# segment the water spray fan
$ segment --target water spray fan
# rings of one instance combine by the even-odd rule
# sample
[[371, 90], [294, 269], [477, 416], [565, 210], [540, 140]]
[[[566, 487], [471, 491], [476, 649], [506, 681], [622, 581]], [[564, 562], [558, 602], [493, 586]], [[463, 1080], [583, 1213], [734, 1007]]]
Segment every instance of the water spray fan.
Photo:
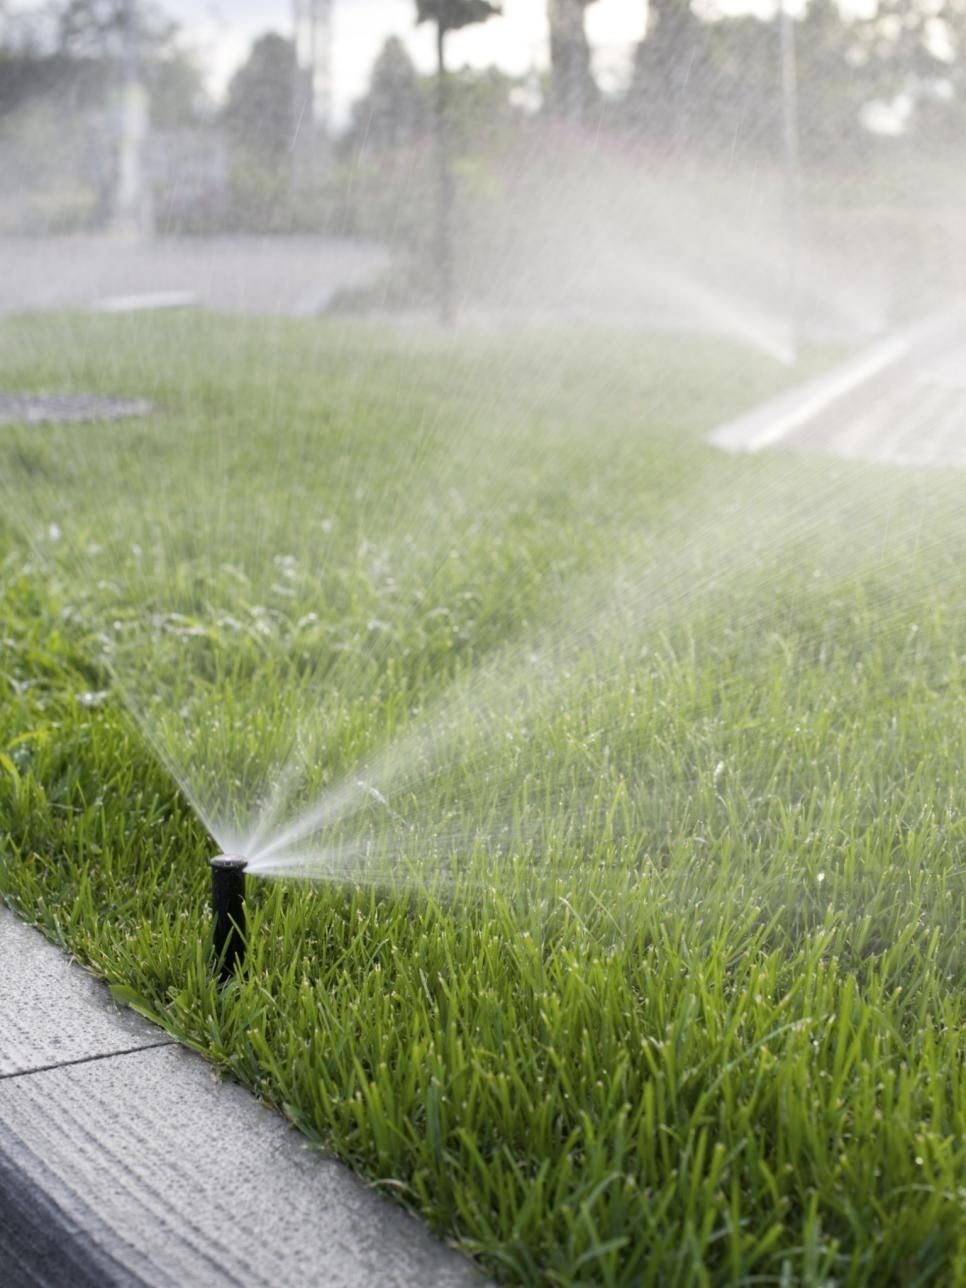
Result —
[[212, 885], [213, 954], [220, 981], [225, 984], [243, 963], [245, 955], [247, 927], [246, 923], [245, 896], [247, 860], [241, 856], [221, 854], [211, 859]]

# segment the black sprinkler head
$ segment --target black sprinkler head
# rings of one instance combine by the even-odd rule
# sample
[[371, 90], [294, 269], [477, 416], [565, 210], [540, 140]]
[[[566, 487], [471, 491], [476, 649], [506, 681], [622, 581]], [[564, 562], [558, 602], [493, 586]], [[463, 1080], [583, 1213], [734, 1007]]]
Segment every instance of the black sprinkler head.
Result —
[[211, 859], [212, 883], [213, 946], [215, 964], [221, 983], [227, 982], [244, 961], [246, 928], [245, 897], [245, 872], [248, 861], [241, 856], [219, 855]]

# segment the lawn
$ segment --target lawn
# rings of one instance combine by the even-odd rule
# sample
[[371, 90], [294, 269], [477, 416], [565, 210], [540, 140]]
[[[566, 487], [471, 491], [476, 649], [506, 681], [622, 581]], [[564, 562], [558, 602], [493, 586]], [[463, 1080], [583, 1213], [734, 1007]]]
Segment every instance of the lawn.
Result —
[[[364, 323], [252, 321], [174, 316], [24, 318], [0, 324], [0, 386], [149, 396], [158, 410], [145, 420], [83, 426], [0, 427], [0, 820], [0, 896], [148, 1013], [510, 1284], [965, 1284], [966, 1079], [963, 1057], [966, 711], [966, 530], [959, 477], [802, 457], [724, 458], [701, 441], [711, 427], [800, 376], [725, 342], [566, 326], [449, 336]], [[249, 833], [281, 798], [274, 827], [347, 792], [355, 804], [299, 853], [319, 880], [251, 879], [249, 965], [223, 992], [210, 979], [206, 893], [212, 839]]]

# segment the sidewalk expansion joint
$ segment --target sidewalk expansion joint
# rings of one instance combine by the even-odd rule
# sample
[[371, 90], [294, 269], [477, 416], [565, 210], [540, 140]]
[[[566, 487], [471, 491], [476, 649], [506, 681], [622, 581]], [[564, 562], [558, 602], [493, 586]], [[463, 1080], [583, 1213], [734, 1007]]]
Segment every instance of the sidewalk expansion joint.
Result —
[[24, 1078], [36, 1074], [79, 1065], [84, 1065], [99, 1061], [135, 1054], [145, 1051], [179, 1045], [171, 1039], [104, 1052], [59, 1062], [49, 1063], [26, 1069], [0, 1074], [0, 1081]]

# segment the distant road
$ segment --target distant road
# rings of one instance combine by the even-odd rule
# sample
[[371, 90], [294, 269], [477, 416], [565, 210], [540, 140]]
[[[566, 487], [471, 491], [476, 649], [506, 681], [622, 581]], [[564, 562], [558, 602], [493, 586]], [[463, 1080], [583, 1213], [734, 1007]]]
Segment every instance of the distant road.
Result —
[[298, 237], [167, 238], [138, 242], [110, 236], [74, 236], [41, 238], [0, 237], [0, 314], [39, 310], [100, 308], [115, 311], [148, 307], [198, 306], [226, 312], [310, 317], [325, 310], [339, 291], [372, 285], [390, 264], [389, 252], [377, 244], [346, 239]]
[[728, 452], [756, 452], [768, 449], [823, 453], [847, 459], [875, 461], [914, 466], [966, 466], [966, 304], [960, 304], [885, 339], [833, 371], [714, 430], [709, 441]]

